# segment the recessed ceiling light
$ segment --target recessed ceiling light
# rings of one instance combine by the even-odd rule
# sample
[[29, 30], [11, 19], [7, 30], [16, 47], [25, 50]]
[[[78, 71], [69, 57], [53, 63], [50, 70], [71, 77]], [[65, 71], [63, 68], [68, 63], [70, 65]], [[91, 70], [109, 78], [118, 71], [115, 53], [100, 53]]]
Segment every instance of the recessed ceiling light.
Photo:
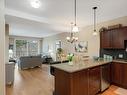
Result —
[[42, 5], [41, 4], [40, 0], [32, 0], [31, 2], [31, 6], [34, 8], [38, 8]]

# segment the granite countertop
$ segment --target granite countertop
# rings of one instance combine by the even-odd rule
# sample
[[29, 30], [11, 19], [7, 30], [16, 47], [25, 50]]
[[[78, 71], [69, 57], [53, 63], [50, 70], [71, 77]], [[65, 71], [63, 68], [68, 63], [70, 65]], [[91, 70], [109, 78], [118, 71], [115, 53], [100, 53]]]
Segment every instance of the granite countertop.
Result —
[[127, 61], [127, 60], [121, 59], [115, 59], [117, 60], [113, 60], [113, 62], [125, 63], [126, 65]]
[[71, 73], [83, 70], [84, 69], [88, 69], [93, 67], [102, 65], [107, 64], [113, 61], [109, 60], [105, 60], [97, 61], [93, 60], [89, 60], [87, 61], [83, 61], [79, 63], [75, 63], [72, 65], [67, 64], [69, 63], [65, 63], [59, 64], [51, 65], [52, 67], [62, 70], [66, 72]]
[[84, 69], [88, 69], [93, 67], [102, 65], [107, 64], [111, 62], [125, 63], [126, 65], [127, 61], [127, 60], [121, 59], [118, 59], [114, 60], [102, 60], [98, 61], [92, 60], [84, 61], [77, 63], [72, 64], [74, 65], [70, 65], [67, 63], [58, 64], [50, 65], [53, 67], [58, 69], [63, 70], [70, 73], [76, 72]]

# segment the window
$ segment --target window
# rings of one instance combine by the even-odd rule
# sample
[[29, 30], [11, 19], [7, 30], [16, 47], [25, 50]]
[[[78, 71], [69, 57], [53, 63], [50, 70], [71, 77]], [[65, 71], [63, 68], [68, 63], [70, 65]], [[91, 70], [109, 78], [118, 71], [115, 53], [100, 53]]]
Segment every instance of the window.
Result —
[[38, 41], [29, 41], [28, 44], [28, 55], [31, 55], [29, 56], [33, 55], [37, 55], [38, 53]]
[[57, 40], [55, 44], [56, 50], [59, 48], [61, 48], [61, 40]]
[[18, 58], [22, 56], [33, 56], [38, 54], [38, 41], [34, 41], [24, 40], [17, 40], [15, 41], [16, 47], [16, 57]]

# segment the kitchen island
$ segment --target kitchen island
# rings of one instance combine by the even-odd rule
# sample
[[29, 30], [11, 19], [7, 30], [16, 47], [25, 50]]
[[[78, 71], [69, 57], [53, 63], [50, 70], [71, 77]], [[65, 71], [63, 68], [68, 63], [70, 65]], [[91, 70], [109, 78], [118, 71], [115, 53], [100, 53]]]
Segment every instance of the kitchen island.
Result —
[[88, 61], [81, 62], [77, 63], [72, 64], [74, 65], [69, 65], [68, 63], [56, 64], [51, 66], [52, 70], [53, 70], [51, 74], [55, 76], [55, 88], [54, 95], [95, 95], [99, 92], [101, 91], [101, 80], [102, 76], [101, 75], [102, 71], [102, 67], [106, 67], [103, 72], [105, 73], [103, 79], [103, 81], [109, 82], [110, 84], [110, 63], [113, 61], [107, 60], [102, 60], [98, 61], [90, 60]]

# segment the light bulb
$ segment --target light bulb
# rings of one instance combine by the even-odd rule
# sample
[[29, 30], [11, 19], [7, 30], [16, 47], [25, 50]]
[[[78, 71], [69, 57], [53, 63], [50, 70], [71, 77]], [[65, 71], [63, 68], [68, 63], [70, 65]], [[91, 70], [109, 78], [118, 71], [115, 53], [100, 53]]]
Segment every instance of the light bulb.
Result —
[[72, 39], [75, 39], [75, 37], [72, 37]]
[[97, 32], [93, 32], [93, 36], [97, 36]]
[[66, 37], [67, 40], [70, 40], [70, 37]]
[[75, 40], [78, 40], [78, 37], [76, 37]]
[[76, 26], [73, 26], [72, 32], [79, 32], [79, 28], [75, 25]]
[[38, 0], [32, 0], [31, 2], [31, 6], [35, 8], [39, 8], [41, 6], [41, 2]]

